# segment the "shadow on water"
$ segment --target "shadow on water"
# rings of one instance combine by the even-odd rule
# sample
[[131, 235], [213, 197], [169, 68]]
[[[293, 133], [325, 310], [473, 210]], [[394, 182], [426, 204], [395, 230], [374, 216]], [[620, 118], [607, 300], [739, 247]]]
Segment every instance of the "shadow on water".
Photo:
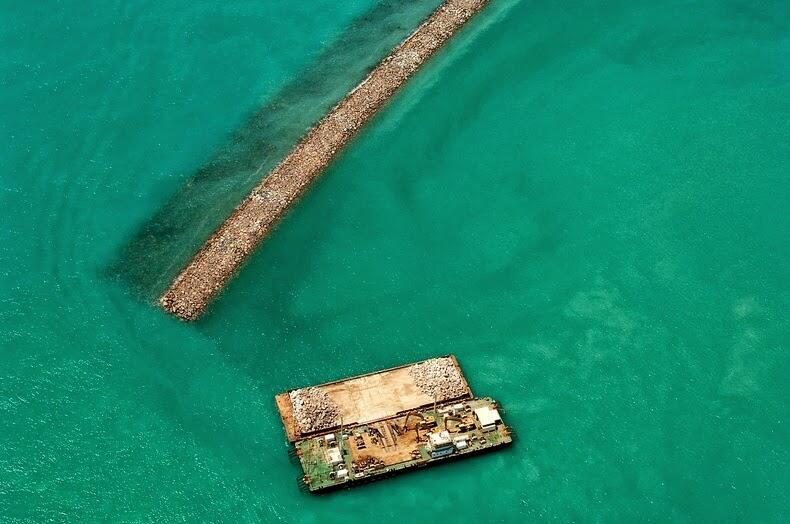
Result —
[[274, 167], [305, 132], [366, 75], [386, 53], [415, 29], [439, 4], [441, 0], [384, 0], [354, 20], [310, 65], [251, 116], [220, 150], [167, 200], [163, 207], [143, 225], [122, 247], [107, 269], [108, 275], [126, 285], [144, 300], [154, 300], [206, 239], [259, 180]]

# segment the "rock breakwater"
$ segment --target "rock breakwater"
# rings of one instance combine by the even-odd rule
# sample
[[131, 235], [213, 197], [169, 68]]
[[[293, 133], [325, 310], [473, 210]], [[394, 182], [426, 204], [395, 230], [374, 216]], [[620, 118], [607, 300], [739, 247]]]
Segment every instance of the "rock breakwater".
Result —
[[376, 66], [366, 78], [316, 124], [283, 160], [251, 193], [212, 235], [159, 299], [161, 307], [184, 320], [194, 320], [200, 315], [257, 246], [273, 229], [292, 204], [299, 198], [364, 124], [366, 124], [419, 67], [424, 63], [471, 18], [487, 4], [488, 0], [446, 0], [433, 14]]

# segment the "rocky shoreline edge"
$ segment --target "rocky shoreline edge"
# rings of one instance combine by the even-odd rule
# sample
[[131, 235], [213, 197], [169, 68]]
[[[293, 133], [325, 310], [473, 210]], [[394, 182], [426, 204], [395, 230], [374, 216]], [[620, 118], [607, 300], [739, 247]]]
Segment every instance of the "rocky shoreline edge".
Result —
[[353, 137], [415, 72], [470, 19], [487, 4], [489, 0], [447, 0], [408, 37], [383, 59], [366, 78], [309, 130], [293, 149], [244, 200], [211, 236], [158, 300], [163, 308], [183, 320], [193, 320], [200, 316], [257, 246], [273, 229], [292, 204], [302, 195]]

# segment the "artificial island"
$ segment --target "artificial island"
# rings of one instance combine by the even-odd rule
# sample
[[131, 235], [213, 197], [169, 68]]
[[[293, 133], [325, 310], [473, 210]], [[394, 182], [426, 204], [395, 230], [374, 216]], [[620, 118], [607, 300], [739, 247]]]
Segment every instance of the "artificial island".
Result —
[[397, 46], [350, 92], [307, 132], [291, 151], [252, 191], [208, 239], [160, 297], [159, 302], [164, 309], [183, 320], [193, 320], [200, 316], [215, 296], [219, 293], [261, 241], [271, 232], [279, 221], [364, 125], [369, 122], [402, 85], [462, 27], [487, 4], [489, 0], [445, 0], [413, 33]]
[[511, 430], [503, 421], [498, 403], [491, 398], [474, 396], [455, 357], [449, 355], [315, 386], [291, 390], [277, 395], [275, 400], [294, 454], [298, 458], [304, 473], [300, 480], [301, 485], [311, 492], [321, 492], [379, 479], [398, 473], [500, 448], [513, 442]]

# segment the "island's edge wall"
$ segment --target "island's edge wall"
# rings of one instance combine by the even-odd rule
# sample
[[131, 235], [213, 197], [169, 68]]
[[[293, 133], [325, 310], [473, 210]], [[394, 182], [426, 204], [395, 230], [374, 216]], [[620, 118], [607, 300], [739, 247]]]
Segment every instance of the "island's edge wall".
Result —
[[487, 4], [489, 0], [447, 0], [408, 37], [383, 59], [368, 76], [311, 128], [286, 157], [263, 179], [210, 237], [159, 299], [160, 306], [183, 320], [194, 320], [201, 314], [259, 244], [273, 229], [288, 210], [320, 175], [342, 149], [412, 75], [470, 19]]

